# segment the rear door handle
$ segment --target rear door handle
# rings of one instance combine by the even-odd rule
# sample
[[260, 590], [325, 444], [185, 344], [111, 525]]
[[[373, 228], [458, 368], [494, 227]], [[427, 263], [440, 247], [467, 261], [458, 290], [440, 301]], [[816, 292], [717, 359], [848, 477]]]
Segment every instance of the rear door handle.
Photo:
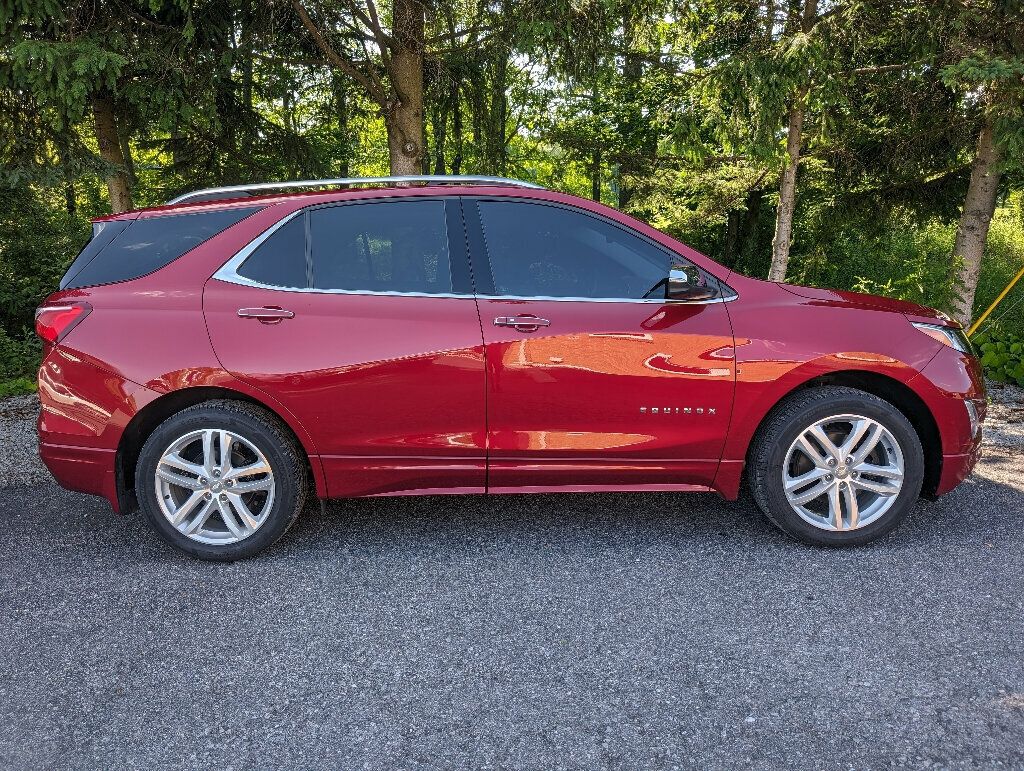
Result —
[[258, 320], [262, 323], [278, 323], [284, 319], [289, 319], [294, 317], [294, 312], [277, 307], [271, 306], [254, 308], [242, 308], [237, 311], [238, 318], [253, 318]]
[[493, 322], [495, 326], [504, 327], [511, 327], [522, 332], [531, 332], [536, 330], [541, 327], [546, 327], [550, 326], [551, 321], [529, 314], [515, 316], [500, 316], [495, 318]]

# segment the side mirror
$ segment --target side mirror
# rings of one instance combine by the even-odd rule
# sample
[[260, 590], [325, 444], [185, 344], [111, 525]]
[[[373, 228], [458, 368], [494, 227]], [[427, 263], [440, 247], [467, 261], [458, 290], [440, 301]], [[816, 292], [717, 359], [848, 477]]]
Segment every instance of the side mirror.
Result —
[[712, 288], [702, 283], [702, 278], [698, 269], [692, 265], [676, 264], [670, 267], [669, 275], [666, 288], [666, 296], [667, 300], [686, 301], [700, 301], [714, 298], [716, 293]]

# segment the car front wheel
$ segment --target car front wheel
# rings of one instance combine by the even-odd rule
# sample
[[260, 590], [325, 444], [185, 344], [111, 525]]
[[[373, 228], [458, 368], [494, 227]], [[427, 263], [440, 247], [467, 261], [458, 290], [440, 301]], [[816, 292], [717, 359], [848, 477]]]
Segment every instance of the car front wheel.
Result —
[[136, 471], [136, 491], [142, 512], [153, 528], [173, 546], [196, 557], [211, 560], [236, 560], [256, 554], [277, 541], [289, 528], [304, 504], [308, 486], [304, 463], [297, 447], [275, 416], [253, 405], [225, 400], [206, 402], [186, 409], [166, 419], [148, 438], [139, 456]]
[[910, 510], [920, 495], [924, 472], [923, 452], [917, 433], [902, 412], [877, 396], [847, 387], [819, 387], [797, 393], [778, 406], [769, 417], [751, 448], [748, 473], [755, 500], [771, 521], [790, 535], [810, 543], [825, 545], [859, 545], [877, 539], [894, 529]]

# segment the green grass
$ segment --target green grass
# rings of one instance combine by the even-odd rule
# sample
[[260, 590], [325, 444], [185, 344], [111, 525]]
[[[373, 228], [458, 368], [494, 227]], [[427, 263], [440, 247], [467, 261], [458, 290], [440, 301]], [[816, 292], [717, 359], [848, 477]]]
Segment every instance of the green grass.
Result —
[[35, 380], [25, 377], [21, 377], [8, 380], [0, 381], [0, 398], [33, 393], [37, 392], [37, 385]]

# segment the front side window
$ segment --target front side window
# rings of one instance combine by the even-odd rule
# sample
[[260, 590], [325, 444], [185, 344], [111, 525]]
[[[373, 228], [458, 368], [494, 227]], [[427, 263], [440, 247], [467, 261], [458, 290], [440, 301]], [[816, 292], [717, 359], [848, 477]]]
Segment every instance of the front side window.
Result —
[[343, 205], [314, 209], [309, 211], [313, 288], [331, 290], [440, 294], [452, 293], [452, 276], [444, 202], [437, 200], [420, 201], [394, 201]]
[[665, 283], [671, 267], [681, 262], [680, 258], [623, 229], [604, 220], [562, 207], [528, 202], [481, 200], [478, 205], [496, 293], [500, 295], [524, 297], [619, 299], [641, 299], [665, 297]]

